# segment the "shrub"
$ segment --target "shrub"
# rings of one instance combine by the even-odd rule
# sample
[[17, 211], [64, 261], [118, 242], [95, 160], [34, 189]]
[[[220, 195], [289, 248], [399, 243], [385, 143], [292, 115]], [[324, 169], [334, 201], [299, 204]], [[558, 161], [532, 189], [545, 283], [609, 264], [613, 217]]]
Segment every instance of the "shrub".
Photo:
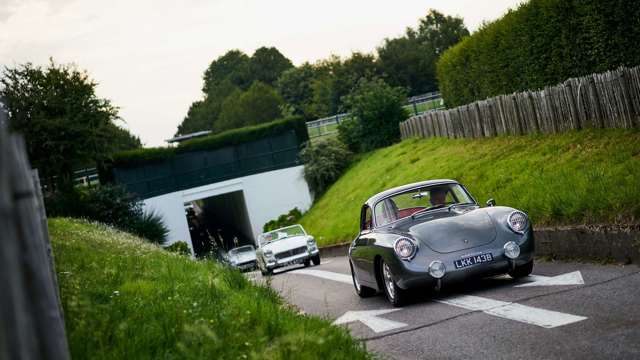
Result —
[[166, 240], [169, 230], [164, 224], [162, 217], [158, 214], [152, 211], [153, 212], [142, 212], [137, 215], [128, 229], [129, 232], [149, 240], [150, 242], [162, 245]]
[[437, 64], [437, 75], [440, 89], [447, 106], [454, 107], [494, 96], [557, 84], [569, 78], [602, 72], [621, 66], [634, 66], [640, 64], [640, 49], [637, 45], [637, 40], [640, 36], [640, 2], [621, 0], [531, 0], [510, 11], [500, 19], [484, 26], [474, 34], [443, 53]]
[[112, 185], [104, 185], [99, 187], [81, 188], [75, 187], [72, 191], [64, 193], [58, 192], [47, 196], [45, 200], [48, 217], [69, 217], [84, 218], [100, 222], [137, 235], [157, 244], [163, 244], [169, 231], [164, 224], [162, 218], [157, 214], [144, 212], [140, 201], [132, 197], [122, 186]]
[[304, 177], [315, 197], [316, 198], [327, 190], [329, 186], [335, 182], [349, 165], [351, 160], [352, 155], [345, 145], [335, 138], [330, 138], [317, 141], [314, 143], [309, 142], [301, 152], [300, 155], [302, 160], [305, 164], [304, 169]]
[[348, 123], [338, 128], [341, 133], [340, 138], [345, 139], [353, 146], [353, 150], [363, 152], [390, 145], [400, 140], [399, 123], [407, 118], [408, 114], [404, 106], [406, 99], [406, 93], [402, 88], [390, 86], [381, 79], [362, 80], [354, 90], [354, 91], [344, 98], [345, 107], [356, 123]]
[[299, 219], [302, 217], [302, 213], [297, 207], [287, 212], [289, 213], [281, 215], [276, 219], [272, 220], [263, 225], [263, 231], [266, 232], [287, 226], [297, 224]]
[[178, 241], [164, 248], [168, 251], [176, 253], [182, 255], [189, 256], [191, 255], [191, 251], [187, 243], [183, 241]]
[[111, 167], [134, 167], [156, 162], [160, 162], [168, 159], [180, 153], [203, 150], [212, 150], [278, 135], [291, 130], [295, 131], [298, 141], [302, 142], [307, 140], [308, 136], [305, 121], [300, 117], [294, 117], [278, 120], [263, 124], [230, 130], [220, 133], [190, 140], [180, 143], [178, 147], [170, 147], [148, 148], [127, 151], [115, 154]]

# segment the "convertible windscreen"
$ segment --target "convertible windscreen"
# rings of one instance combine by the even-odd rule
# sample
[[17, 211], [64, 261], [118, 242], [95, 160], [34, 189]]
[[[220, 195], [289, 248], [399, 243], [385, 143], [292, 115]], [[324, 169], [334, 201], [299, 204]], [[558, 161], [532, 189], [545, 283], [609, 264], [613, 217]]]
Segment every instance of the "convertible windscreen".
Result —
[[295, 236], [302, 236], [307, 235], [301, 225], [294, 225], [292, 226], [286, 227], [269, 232], [261, 234], [259, 237], [260, 244], [264, 245], [264, 244], [275, 241]]
[[378, 202], [375, 206], [374, 213], [377, 226], [383, 226], [397, 220], [411, 216], [420, 212], [425, 212], [432, 209], [441, 208], [457, 204], [475, 204], [475, 202], [459, 184], [442, 184], [412, 190], [394, 195], [386, 198]]

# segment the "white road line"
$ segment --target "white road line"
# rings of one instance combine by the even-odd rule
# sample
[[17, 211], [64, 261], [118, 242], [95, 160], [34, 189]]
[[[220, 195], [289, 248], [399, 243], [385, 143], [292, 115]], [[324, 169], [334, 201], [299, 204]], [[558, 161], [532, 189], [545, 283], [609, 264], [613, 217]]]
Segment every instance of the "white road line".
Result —
[[381, 310], [357, 311], [348, 311], [339, 318], [334, 321], [336, 325], [359, 321], [371, 328], [374, 332], [378, 333], [400, 328], [407, 326], [408, 325], [404, 323], [378, 317], [378, 315], [381, 315], [400, 310], [401, 309], [383, 309]]
[[[445, 298], [434, 299], [434, 301], [474, 311], [481, 311], [487, 314], [503, 318], [546, 328], [552, 328], [578, 322], [587, 319], [586, 317], [532, 307], [515, 303], [468, 295], [462, 295]], [[352, 284], [351, 276], [344, 274], [320, 270], [302, 269], [291, 271], [291, 273], [303, 274], [344, 283]], [[534, 280], [541, 283], [548, 282], [552, 282], [548, 285], [555, 285], [553, 279], [558, 278], [563, 284], [571, 280], [573, 285], [577, 279], [574, 273], [570, 273], [554, 277], [535, 276]], [[563, 275], [571, 275], [563, 279]], [[580, 281], [582, 278], [579, 273]]]
[[587, 319], [587, 317], [580, 316], [542, 309], [514, 303], [501, 301], [475, 296], [465, 295], [457, 296], [440, 299], [434, 299], [434, 301], [463, 308], [468, 310], [477, 311], [481, 311], [487, 314], [546, 328], [552, 328], [569, 324]]
[[314, 276], [320, 278], [331, 280], [348, 284], [352, 284], [352, 279], [350, 275], [320, 270], [304, 269], [295, 270], [288, 272], [290, 273], [307, 275]]
[[516, 285], [516, 287], [550, 286], [575, 285], [584, 285], [584, 280], [582, 276], [580, 271], [574, 271], [574, 272], [563, 274], [556, 276], [552, 277], [538, 276], [532, 276], [525, 278], [528, 280], [534, 280], [524, 284]]

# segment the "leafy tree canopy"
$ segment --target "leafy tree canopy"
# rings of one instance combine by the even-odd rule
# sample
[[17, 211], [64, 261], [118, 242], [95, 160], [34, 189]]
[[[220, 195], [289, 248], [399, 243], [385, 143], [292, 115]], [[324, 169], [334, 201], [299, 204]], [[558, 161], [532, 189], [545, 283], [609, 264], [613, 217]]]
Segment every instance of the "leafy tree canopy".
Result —
[[221, 132], [226, 130], [264, 123], [281, 117], [281, 107], [284, 102], [281, 96], [270, 86], [261, 82], [254, 82], [248, 90], [244, 92], [237, 90], [225, 99], [222, 105], [220, 115], [214, 126], [215, 132]]
[[53, 185], [53, 179], [63, 189], [72, 186], [73, 174], [74, 169], [90, 164], [95, 165], [110, 157], [116, 151], [140, 146], [140, 140], [113, 123], [119, 119], [117, 108], [108, 100], [97, 97], [95, 93], [96, 83], [89, 78], [88, 74], [71, 65], [58, 65], [51, 60], [50, 64], [44, 68], [27, 63], [13, 67], [5, 67], [0, 77], [0, 95], [8, 101], [9, 123], [11, 128], [25, 136], [29, 156], [33, 167], [38, 168], [42, 176]]
[[445, 50], [459, 42], [463, 37], [470, 35], [464, 24], [462, 18], [447, 16], [435, 10], [430, 10], [425, 17], [419, 20], [418, 29], [408, 28], [403, 36], [385, 40], [382, 46], [377, 49], [378, 55], [378, 64], [382, 72], [384, 72], [386, 81], [393, 86], [400, 86], [406, 88], [410, 96], [438, 90], [435, 64], [439, 57]]

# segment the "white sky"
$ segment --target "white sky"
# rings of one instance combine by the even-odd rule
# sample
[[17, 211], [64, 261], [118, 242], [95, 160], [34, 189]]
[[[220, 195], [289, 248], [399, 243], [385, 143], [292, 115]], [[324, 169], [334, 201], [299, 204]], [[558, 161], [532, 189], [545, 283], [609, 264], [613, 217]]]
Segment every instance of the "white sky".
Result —
[[239, 49], [250, 55], [259, 46], [275, 46], [296, 65], [306, 61], [313, 62], [333, 54], [347, 56], [353, 51], [372, 52], [385, 38], [401, 35], [408, 26], [415, 27], [419, 18], [424, 16], [430, 7], [447, 14], [462, 16], [471, 32], [476, 30], [483, 21], [496, 19], [510, 8], [516, 7], [522, 0], [451, 0], [357, 1], [333, 0], [313, 1], [291, 0], [184, 0], [180, 1], [158, 0], [0, 0], [0, 65], [14, 65], [28, 61], [37, 64], [46, 64], [51, 56], [58, 63], [73, 63], [86, 70], [98, 84], [98, 95], [112, 100], [120, 109], [120, 115], [126, 123], [122, 125], [140, 137], [146, 146], [163, 145], [165, 139], [172, 137], [192, 102], [201, 98], [202, 74], [211, 61], [231, 49]]

